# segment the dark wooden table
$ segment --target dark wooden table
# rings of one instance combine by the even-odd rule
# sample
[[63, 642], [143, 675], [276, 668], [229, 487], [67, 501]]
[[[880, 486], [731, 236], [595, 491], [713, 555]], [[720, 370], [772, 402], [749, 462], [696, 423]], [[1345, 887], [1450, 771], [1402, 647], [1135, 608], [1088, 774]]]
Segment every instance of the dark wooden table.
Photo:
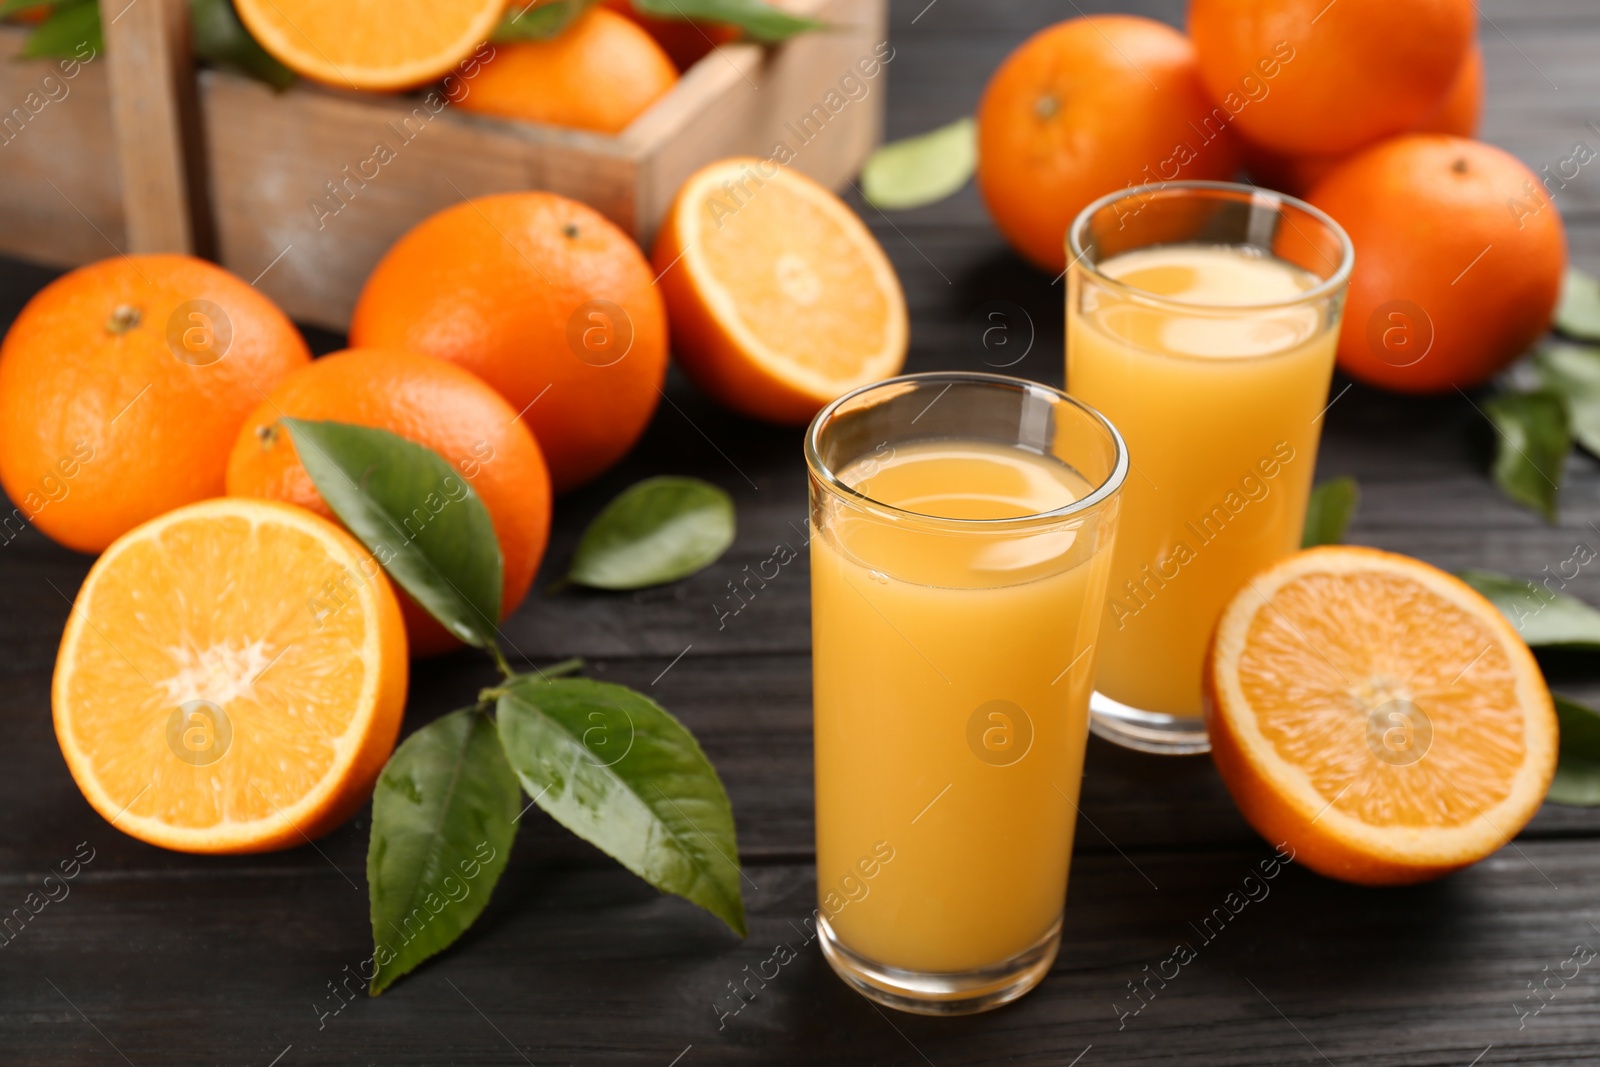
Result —
[[[651, 693], [694, 729], [729, 786], [746, 864], [751, 936], [741, 944], [708, 915], [651, 889], [532, 811], [489, 910], [459, 945], [374, 1000], [357, 999], [334, 1014], [332, 989], [370, 955], [364, 870], [368, 825], [364, 814], [312, 847], [262, 857], [198, 858], [150, 848], [111, 829], [74, 789], [51, 732], [49, 684], [56, 643], [89, 561], [30, 532], [0, 549], [0, 912], [8, 912], [85, 841], [94, 857], [70, 888], [0, 950], [0, 1065], [562, 1064], [1083, 1064], [1594, 1064], [1600, 1057], [1600, 963], [1572, 970], [1575, 945], [1600, 945], [1600, 812], [1548, 805], [1514, 843], [1479, 866], [1432, 885], [1396, 890], [1355, 889], [1292, 867], [1207, 942], [1195, 928], [1269, 851], [1236, 814], [1207, 757], [1157, 760], [1091, 741], [1062, 952], [1049, 978], [1020, 1003], [984, 1016], [945, 1021], [883, 1013], [845, 988], [798, 930], [813, 906], [808, 578], [802, 556], [720, 629], [716, 611], [731, 578], [803, 535], [805, 494], [799, 432], [748, 423], [717, 409], [676, 379], [644, 445], [604, 481], [562, 501], [541, 586], [564, 566], [579, 529], [616, 490], [649, 473], [693, 473], [728, 487], [739, 503], [739, 540], [720, 564], [682, 584], [633, 595], [533, 595], [506, 629], [518, 653], [535, 663], [581, 654], [593, 673]], [[1485, 479], [1493, 432], [1462, 396], [1410, 401], [1354, 386], [1329, 411], [1319, 475], [1355, 474], [1366, 493], [1351, 539], [1415, 555], [1451, 570], [1479, 565], [1532, 576], [1600, 538], [1600, 481], [1592, 459], [1572, 459], [1559, 528], [1505, 502]], [[1014, 373], [1060, 383], [1063, 293], [1004, 247], [970, 188], [949, 202], [889, 219], [861, 208], [899, 268], [912, 307], [911, 369], [976, 368], [1005, 359], [983, 346], [978, 310], [994, 299], [1017, 304], [1036, 340]], [[1492, 0], [1483, 4], [1489, 99], [1484, 134], [1539, 170], [1600, 139], [1600, 12], [1591, 0]], [[1076, 3], [896, 0], [888, 135], [907, 135], [970, 112], [992, 67], [1029, 32], [1078, 11]], [[478, 657], [463, 654], [417, 668], [406, 727], [425, 724], [492, 677]], [[1558, 192], [1576, 263], [1600, 269], [1600, 165]], [[1128, 989], [1185, 940], [1199, 955], [1139, 1010]], [[0, 318], [7, 322], [50, 273], [11, 263], [0, 268]], [[799, 953], [750, 1000], [730, 993], [782, 943]], [[1600, 698], [1600, 669], [1548, 662], [1557, 689]], [[1600, 604], [1600, 575], [1583, 573], [1571, 588]], [[1143, 5], [1159, 18], [1181, 21], [1180, 1]]]

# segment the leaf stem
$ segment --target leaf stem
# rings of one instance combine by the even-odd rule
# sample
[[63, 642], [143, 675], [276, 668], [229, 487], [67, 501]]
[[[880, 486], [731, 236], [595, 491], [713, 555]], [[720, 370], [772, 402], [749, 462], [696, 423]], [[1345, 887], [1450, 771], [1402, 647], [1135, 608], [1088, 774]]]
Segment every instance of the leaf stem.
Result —
[[579, 657], [571, 657], [557, 663], [522, 674], [507, 673], [506, 684], [482, 689], [478, 696], [478, 709], [487, 712], [494, 703], [508, 692], [510, 684], [537, 676], [540, 681], [575, 674], [583, 668], [585, 662]]
[[506, 658], [496, 642], [491, 638], [486, 638], [484, 647], [493, 660], [497, 668], [507, 680], [513, 679], [515, 674]]
[[536, 668], [534, 673], [538, 674], [542, 679], [565, 676], [577, 673], [584, 667], [584, 660], [580, 657], [570, 657], [551, 665], [541, 668]]

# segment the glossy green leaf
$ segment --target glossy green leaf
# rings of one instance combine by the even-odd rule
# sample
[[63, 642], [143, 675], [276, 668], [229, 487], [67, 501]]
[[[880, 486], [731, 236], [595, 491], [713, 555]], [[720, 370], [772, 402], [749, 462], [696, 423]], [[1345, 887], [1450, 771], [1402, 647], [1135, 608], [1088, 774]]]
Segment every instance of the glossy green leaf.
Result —
[[823, 28], [824, 23], [785, 12], [761, 0], [632, 0], [634, 9], [640, 13], [658, 18], [715, 22], [737, 26], [749, 37], [763, 43], [779, 43], [801, 32]]
[[368, 549], [396, 582], [456, 637], [477, 647], [491, 647], [499, 618], [502, 584], [502, 558], [488, 510], [471, 486], [438, 453], [384, 430], [335, 422], [283, 418], [301, 460], [328, 506]]
[[1502, 394], [1485, 403], [1484, 411], [1498, 432], [1497, 452], [1492, 471], [1495, 482], [1509, 498], [1540, 512], [1552, 524], [1557, 518], [1558, 496], [1565, 460], [1572, 447], [1572, 436], [1566, 403], [1560, 394], [1547, 390]]
[[421, 962], [452, 944], [481, 914], [509, 858], [521, 802], [518, 782], [500, 745], [494, 721], [474, 708], [450, 713], [414, 733], [395, 751], [379, 778], [374, 794], [367, 868], [376, 968], [368, 990], [374, 996]]
[[1582, 446], [1593, 454], [1600, 455], [1600, 347], [1559, 343], [1543, 345], [1535, 355], [1533, 365], [1544, 388], [1562, 395], [1567, 401], [1573, 435]]
[[1513, 625], [1526, 644], [1533, 648], [1559, 646], [1600, 649], [1600, 612], [1577, 598], [1551, 590], [1542, 585], [1492, 571], [1469, 570], [1460, 573], [1459, 577], [1492, 602]]
[[1600, 806], [1600, 713], [1559, 694], [1553, 694], [1560, 729], [1560, 750], [1556, 774], [1547, 795], [1547, 800], [1562, 804], [1580, 806]]
[[490, 39], [496, 42], [512, 42], [526, 40], [542, 40], [552, 38], [561, 33], [594, 4], [597, 0], [555, 0], [541, 4], [528, 3], [524, 0], [512, 0], [501, 23]]
[[1357, 481], [1348, 475], [1324, 481], [1315, 486], [1309, 497], [1301, 547], [1340, 544], [1359, 505], [1360, 491]]
[[190, 0], [193, 53], [215, 66], [250, 77], [280, 91], [285, 90], [297, 80], [295, 73], [264, 50], [247, 31], [237, 16], [230, 0]]
[[874, 151], [868, 158], [861, 173], [861, 190], [868, 201], [878, 208], [889, 210], [903, 210], [929, 205], [945, 199], [963, 187], [975, 172], [977, 159], [975, 121], [969, 116], [927, 133], [886, 144]]
[[1569, 267], [1565, 275], [1561, 296], [1554, 315], [1554, 326], [1560, 332], [1576, 339], [1600, 342], [1600, 279], [1576, 268]]
[[87, 60], [105, 51], [99, 5], [93, 2], [63, 3], [54, 7], [46, 20], [38, 24], [28, 36], [19, 53], [19, 58], [72, 58]]
[[735, 537], [735, 512], [731, 497], [721, 488], [696, 478], [661, 476], [638, 482], [613, 499], [583, 532], [567, 580], [590, 587], [614, 590], [636, 589], [676, 581], [709, 566], [725, 552]]
[[500, 735], [508, 758], [529, 796], [558, 822], [591, 843], [660, 890], [681, 896], [721, 919], [742, 938], [746, 932], [733, 813], [723, 785], [691, 733], [671, 715], [648, 698], [622, 686], [582, 679], [540, 680], [524, 676], [507, 685], [497, 707]]

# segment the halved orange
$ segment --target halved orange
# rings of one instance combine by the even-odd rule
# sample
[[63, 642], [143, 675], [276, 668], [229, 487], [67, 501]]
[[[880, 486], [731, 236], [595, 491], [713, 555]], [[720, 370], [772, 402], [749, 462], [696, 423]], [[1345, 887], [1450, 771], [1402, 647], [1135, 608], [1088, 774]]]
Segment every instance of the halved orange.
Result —
[[52, 695], [57, 738], [71, 773], [89, 803], [118, 829], [151, 844], [187, 852], [238, 853], [292, 847], [333, 829], [364, 803], [395, 744], [408, 686], [406, 641], [396, 596], [369, 553], [337, 525], [300, 508], [274, 502], [224, 497], [192, 504], [149, 521], [117, 539], [92, 567], [76, 598], [58, 653]]
[[1271, 844], [1287, 843], [1298, 861], [1325, 875], [1363, 884], [1403, 884], [1434, 878], [1478, 861], [1504, 845], [1526, 824], [1541, 804], [1557, 766], [1558, 730], [1552, 701], [1536, 661], [1513, 627], [1488, 600], [1452, 576], [1412, 558], [1367, 548], [1340, 546], [1303, 550], [1260, 573], [1237, 594], [1219, 618], [1206, 666], [1206, 719], [1217, 768], [1244, 816]]
[[749, 415], [781, 423], [804, 423], [823, 406], [849, 389], [896, 374], [904, 363], [908, 334], [905, 299], [894, 269], [873, 235], [849, 207], [818, 183], [772, 160], [734, 157], [705, 166], [684, 182], [662, 226], [652, 254], [667, 307], [675, 357], [696, 384], [724, 404]]
[[266, 51], [302, 76], [335, 87], [362, 90], [398, 90], [414, 87], [446, 74], [492, 35], [506, 9], [506, 0], [300, 0], [235, 0], [234, 6], [247, 29]]

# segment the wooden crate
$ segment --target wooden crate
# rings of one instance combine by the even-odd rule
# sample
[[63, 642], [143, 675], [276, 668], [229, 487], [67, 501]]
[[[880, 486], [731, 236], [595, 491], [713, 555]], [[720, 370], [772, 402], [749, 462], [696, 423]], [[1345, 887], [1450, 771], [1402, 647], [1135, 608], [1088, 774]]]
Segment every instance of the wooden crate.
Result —
[[[617, 136], [487, 118], [418, 97], [347, 93], [303, 83], [283, 93], [221, 70], [190, 76], [181, 0], [144, 0], [107, 27], [110, 62], [84, 66], [61, 113], [39, 115], [37, 145], [8, 159], [0, 146], [0, 182], [24, 192], [0, 208], [0, 249], [65, 265], [124, 251], [200, 251], [257, 284], [297, 320], [343, 330], [367, 273], [393, 241], [422, 218], [465, 197], [515, 190], [546, 189], [585, 201], [647, 245], [682, 179], [705, 162], [735, 154], [770, 156], [780, 143], [794, 154], [789, 164], [835, 188], [852, 176], [879, 138], [887, 77], [887, 0], [794, 0], [784, 6], [830, 24], [771, 49], [749, 44], [724, 45], [692, 67], [670, 93]], [[42, 72], [31, 63], [6, 66], [0, 88], [17, 99]], [[4, 43], [14, 51], [21, 34], [6, 29]], [[66, 201], [78, 202], [102, 239]], [[113, 165], [113, 126], [122, 137]]]

